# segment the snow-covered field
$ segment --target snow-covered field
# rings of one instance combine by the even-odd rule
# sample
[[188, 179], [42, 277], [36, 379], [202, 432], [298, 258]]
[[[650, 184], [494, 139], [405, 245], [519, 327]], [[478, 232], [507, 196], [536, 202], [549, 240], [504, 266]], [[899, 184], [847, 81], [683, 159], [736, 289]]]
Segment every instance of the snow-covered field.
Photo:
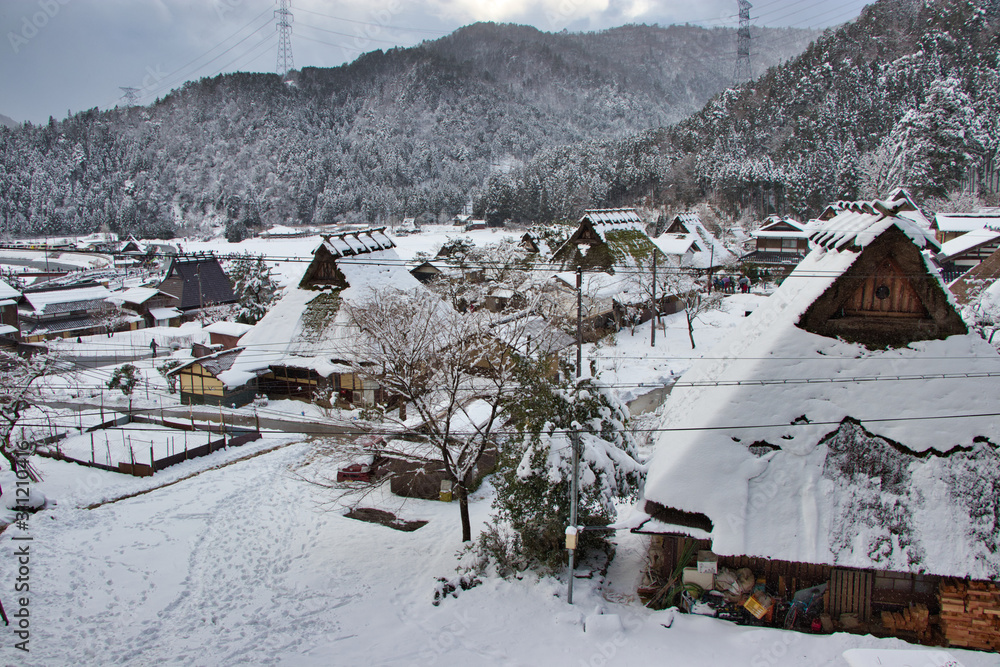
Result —
[[[269, 452], [210, 470], [224, 458], [245, 457], [251, 450], [233, 450], [176, 466], [157, 478], [139, 480], [50, 460], [39, 462], [45, 481], [38, 486], [59, 504], [30, 517], [25, 531], [12, 526], [0, 538], [0, 587], [8, 614], [17, 610], [13, 588], [17, 573], [16, 548], [29, 544], [29, 654], [18, 651], [12, 628], [2, 629], [4, 664], [51, 666], [82, 665], [644, 665], [668, 662], [677, 665], [845, 665], [840, 653], [855, 646], [922, 650], [897, 641], [847, 635], [817, 636], [741, 627], [713, 619], [646, 610], [634, 601], [633, 593], [644, 551], [643, 538], [622, 532], [616, 560], [606, 579], [578, 579], [573, 606], [566, 604], [564, 585], [555, 579], [489, 580], [434, 607], [432, 601], [438, 577], [454, 578], [460, 537], [457, 505], [382, 497], [368, 500], [405, 518], [429, 521], [412, 533], [346, 518], [326, 490], [301, 480], [315, 464], [316, 443], [300, 443], [253, 450]], [[487, 483], [472, 500], [474, 522], [486, 519], [491, 492]], [[948, 651], [969, 667], [998, 664], [995, 655]], [[153, 487], [154, 491], [88, 509], [87, 504]], [[911, 665], [932, 665], [928, 654], [912, 654]], [[0, 478], [5, 488], [12, 482], [8, 473]]]

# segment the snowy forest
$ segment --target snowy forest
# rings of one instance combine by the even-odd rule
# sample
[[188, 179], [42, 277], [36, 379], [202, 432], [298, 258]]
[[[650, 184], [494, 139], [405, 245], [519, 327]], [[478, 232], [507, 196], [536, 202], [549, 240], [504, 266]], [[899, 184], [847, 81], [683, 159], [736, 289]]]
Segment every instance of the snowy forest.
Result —
[[[101, 229], [169, 239], [179, 227], [206, 220], [229, 225], [236, 232], [259, 223], [328, 223], [347, 219], [374, 223], [404, 216], [449, 216], [459, 212], [490, 176], [526, 162], [543, 150], [587, 140], [617, 138], [684, 119], [732, 83], [735, 30], [688, 27], [627, 26], [596, 33], [544, 33], [528, 26], [472, 24], [442, 39], [411, 48], [369, 52], [348, 65], [332, 69], [304, 68], [286, 84], [273, 74], [231, 74], [189, 83], [149, 107], [87, 111], [43, 125], [0, 130], [0, 232], [6, 235], [83, 233]], [[817, 32], [788, 29], [755, 29], [762, 67], [801, 54]]]
[[[831, 201], [882, 196], [893, 186], [904, 185], [919, 197], [940, 201], [963, 187], [965, 179], [996, 172], [1000, 125], [1000, 34], [1000, 2], [993, 0], [882, 0], [867, 7], [856, 21], [824, 34], [795, 60], [773, 67], [757, 80], [720, 94], [699, 112], [671, 127], [639, 133], [621, 140], [595, 141], [572, 147], [547, 149], [525, 166], [491, 178], [484, 207], [490, 219], [541, 220], [577, 217], [584, 208], [646, 202], [679, 207], [708, 199], [733, 216], [748, 210], [759, 216], [776, 213], [806, 217], [817, 214]], [[996, 191], [986, 199], [995, 204]]]

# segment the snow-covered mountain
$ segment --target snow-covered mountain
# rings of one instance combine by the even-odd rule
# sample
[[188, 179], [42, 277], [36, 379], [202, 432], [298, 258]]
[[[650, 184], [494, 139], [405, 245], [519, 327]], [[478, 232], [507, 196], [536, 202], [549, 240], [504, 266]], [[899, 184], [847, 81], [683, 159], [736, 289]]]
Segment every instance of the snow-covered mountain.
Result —
[[751, 209], [761, 217], [774, 212], [804, 215], [816, 214], [831, 201], [885, 196], [894, 186], [906, 185], [918, 198], [943, 197], [961, 187], [973, 166], [996, 181], [1000, 143], [1000, 3], [992, 0], [881, 0], [865, 8], [857, 20], [824, 35], [793, 61], [772, 68], [754, 82], [719, 95], [702, 110], [667, 130], [650, 131], [610, 142], [590, 142], [568, 149], [543, 151], [523, 167], [492, 179], [487, 198], [487, 215], [496, 219], [539, 220], [577, 217], [584, 208], [630, 204], [651, 195], [656, 203], [679, 207], [710, 198], [733, 214]]
[[[391, 216], [456, 214], [489, 176], [531, 159], [540, 150], [591, 139], [610, 139], [680, 120], [732, 83], [735, 31], [687, 26], [627, 26], [595, 33], [544, 33], [530, 27], [482, 23], [413, 48], [371, 52], [340, 68], [295, 71], [291, 86], [272, 74], [230, 74], [187, 84], [148, 108], [83, 112], [56, 124], [20, 130], [0, 137], [0, 217], [12, 232], [91, 231], [106, 223], [119, 233], [168, 234], [178, 224], [220, 214], [231, 223], [331, 222], [346, 216], [376, 221]], [[785, 29], [760, 29], [755, 32], [758, 68], [774, 64], [801, 52], [817, 32]]]

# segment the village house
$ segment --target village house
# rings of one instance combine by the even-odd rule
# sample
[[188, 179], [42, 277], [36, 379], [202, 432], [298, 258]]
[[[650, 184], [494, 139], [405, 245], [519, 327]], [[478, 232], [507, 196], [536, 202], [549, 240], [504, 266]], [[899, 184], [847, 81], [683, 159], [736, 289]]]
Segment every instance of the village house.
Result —
[[552, 263], [563, 267], [563, 271], [555, 274], [542, 287], [541, 313], [565, 329], [571, 325], [575, 331], [576, 305], [576, 277], [573, 269], [581, 269], [585, 339], [591, 342], [619, 329], [627, 323], [637, 324], [648, 320], [653, 316], [652, 301], [652, 280], [654, 261], [661, 271], [656, 299], [659, 314], [670, 314], [683, 308], [678, 296], [663, 289], [663, 278], [669, 270], [680, 268], [677, 257], [670, 257], [645, 233], [645, 225], [634, 209], [587, 210], [578, 227], [564, 244], [553, 254]]
[[946, 279], [954, 278], [976, 266], [1000, 248], [1000, 230], [985, 227], [970, 231], [955, 237], [941, 245], [940, 251], [936, 254], [935, 259], [941, 267]]
[[168, 377], [176, 379], [178, 386], [181, 404], [192, 405], [219, 405], [233, 407], [239, 407], [252, 401], [255, 395], [255, 387], [250, 383], [239, 386], [227, 386], [219, 378], [220, 374], [230, 369], [243, 348], [230, 348], [195, 358], [168, 371]]
[[21, 293], [4, 281], [0, 280], [0, 345], [7, 346], [15, 346], [21, 339], [18, 309], [18, 305], [22, 298]]
[[428, 261], [424, 261], [419, 264], [410, 270], [411, 275], [420, 282], [425, 284], [441, 277], [445, 272], [440, 266]]
[[802, 260], [809, 251], [808, 242], [809, 231], [806, 223], [800, 222], [789, 217], [771, 216], [756, 230], [750, 233], [755, 248], [740, 258], [740, 262], [753, 264], [777, 274], [786, 275]]
[[713, 234], [706, 227], [698, 214], [694, 212], [685, 212], [674, 216], [664, 231], [656, 237], [655, 242], [664, 254], [676, 259], [676, 264], [682, 267], [696, 269], [702, 272], [712, 272], [735, 261], [735, 255]]
[[771, 297], [717, 351], [694, 365], [674, 388], [662, 420], [667, 431], [657, 439], [638, 514], [632, 519], [636, 532], [651, 534], [650, 567], [642, 592], [653, 597], [682, 582], [699, 582], [704, 593], [690, 608], [744, 622], [782, 624], [793, 595], [821, 600], [823, 613], [815, 617], [816, 629], [854, 631], [985, 649], [1000, 649], [1000, 619], [990, 611], [1000, 606], [1000, 555], [996, 518], [1000, 513], [1000, 474], [996, 453], [999, 419], [994, 415], [1000, 354], [982, 338], [967, 331], [943, 283], [922, 252], [936, 245], [931, 230], [903, 217], [890, 200], [846, 206], [811, 231], [813, 249]]
[[612, 274], [617, 270], [632, 270], [639, 266], [651, 266], [655, 255], [662, 266], [667, 266], [666, 257], [657, 247], [645, 232], [645, 224], [633, 208], [586, 210], [577, 228], [563, 245], [553, 253], [552, 263], [562, 266], [564, 272], [581, 268], [586, 272], [599, 271]]
[[22, 339], [28, 342], [39, 342], [43, 340], [57, 338], [68, 338], [101, 333], [109, 333], [121, 328], [129, 328], [128, 318], [113, 318], [114, 306], [107, 300], [113, 294], [103, 285], [94, 284], [80, 287], [26, 290], [19, 305], [19, 316]]
[[974, 213], [940, 213], [936, 214], [931, 224], [938, 243], [943, 244], [970, 232], [988, 227], [996, 229], [1000, 228], [1000, 208], [984, 208]]
[[192, 346], [192, 353], [194, 357], [199, 358], [206, 357], [222, 351], [234, 349], [239, 346], [239, 342], [243, 335], [252, 330], [253, 325], [235, 322], [219, 321], [204, 327], [203, 330], [209, 334], [209, 343], [194, 342]]
[[179, 326], [182, 314], [178, 308], [179, 298], [173, 295], [156, 288], [144, 287], [139, 287], [114, 293], [108, 299], [137, 314], [142, 319], [133, 324], [132, 329], [146, 327]]
[[389, 401], [381, 386], [354, 373], [355, 365], [364, 364], [366, 360], [356, 358], [357, 341], [361, 333], [351, 323], [344, 304], [364, 301], [379, 289], [395, 288], [402, 291], [427, 290], [409, 272], [394, 250], [395, 245], [383, 227], [324, 237], [296, 288], [288, 290], [281, 300], [239, 341], [241, 350], [230, 367], [220, 372], [217, 377], [229, 392], [248, 385], [273, 397], [290, 397], [344, 406], [368, 406]]
[[234, 303], [238, 301], [231, 282], [216, 258], [211, 255], [195, 255], [184, 257], [171, 257], [164, 278], [157, 288], [164, 293], [177, 296], [180, 302], [175, 306], [183, 313], [183, 319], [191, 320], [202, 310], [214, 306]]

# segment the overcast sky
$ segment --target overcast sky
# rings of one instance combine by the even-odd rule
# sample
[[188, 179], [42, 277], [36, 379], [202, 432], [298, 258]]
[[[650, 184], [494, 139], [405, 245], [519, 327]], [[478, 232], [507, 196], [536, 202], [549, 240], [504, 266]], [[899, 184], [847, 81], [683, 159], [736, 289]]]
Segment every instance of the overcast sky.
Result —
[[[4, 36], [0, 49], [0, 113], [19, 121], [41, 122], [93, 107], [110, 108], [121, 101], [121, 86], [138, 87], [141, 103], [148, 104], [185, 81], [232, 71], [275, 71], [277, 39], [274, 21], [275, 0], [0, 0], [0, 27]], [[370, 50], [413, 45], [442, 36], [478, 20], [529, 24], [547, 32], [601, 30], [629, 23], [667, 24], [691, 22], [708, 27], [736, 27], [738, 0], [431, 0], [292, 0], [294, 66], [338, 66]], [[755, 26], [827, 27], [855, 18], [866, 1], [758, 0], [750, 13]]]

